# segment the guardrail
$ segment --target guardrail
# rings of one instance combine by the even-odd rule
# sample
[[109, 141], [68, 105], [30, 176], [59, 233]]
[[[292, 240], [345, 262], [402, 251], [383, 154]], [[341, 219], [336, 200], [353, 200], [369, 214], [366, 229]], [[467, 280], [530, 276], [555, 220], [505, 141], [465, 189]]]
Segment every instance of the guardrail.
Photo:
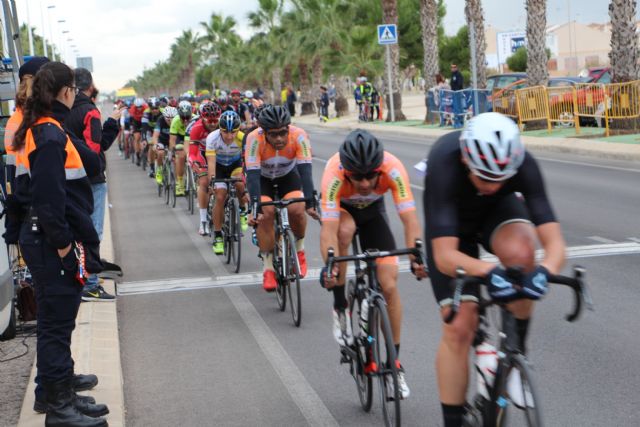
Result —
[[518, 123], [522, 129], [524, 123], [531, 121], [538, 121], [545, 120], [547, 123], [547, 129], [551, 131], [551, 124], [549, 114], [549, 107], [548, 98], [545, 86], [535, 86], [533, 87], [525, 88], [516, 90], [516, 103], [518, 119]]
[[[445, 126], [450, 125], [456, 128], [462, 127], [467, 120], [476, 115], [490, 110], [489, 91], [483, 90], [464, 89], [458, 91], [444, 90], [440, 90], [438, 94], [438, 99], [433, 98], [433, 103], [437, 106], [440, 119], [440, 125]], [[429, 102], [429, 95], [426, 100]]]

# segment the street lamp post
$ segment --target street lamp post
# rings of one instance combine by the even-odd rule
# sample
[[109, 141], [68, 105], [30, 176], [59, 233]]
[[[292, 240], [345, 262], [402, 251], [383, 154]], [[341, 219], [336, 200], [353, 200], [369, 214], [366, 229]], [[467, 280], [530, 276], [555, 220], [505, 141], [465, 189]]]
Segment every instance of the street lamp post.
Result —
[[53, 42], [53, 29], [51, 21], [51, 9], [55, 8], [57, 6], [53, 5], [48, 5], [50, 6], [47, 6], [48, 11], [49, 29], [49, 40], [50, 40], [52, 44], [51, 48], [52, 52], [51, 51], [52, 59], [56, 60], [55, 59], [55, 48]]
[[62, 25], [67, 21], [63, 19], [57, 20], [58, 24], [58, 29], [61, 33], [60, 39], [59, 54], [58, 56], [60, 61], [63, 61], [64, 41], [64, 34], [65, 30], [62, 30]]

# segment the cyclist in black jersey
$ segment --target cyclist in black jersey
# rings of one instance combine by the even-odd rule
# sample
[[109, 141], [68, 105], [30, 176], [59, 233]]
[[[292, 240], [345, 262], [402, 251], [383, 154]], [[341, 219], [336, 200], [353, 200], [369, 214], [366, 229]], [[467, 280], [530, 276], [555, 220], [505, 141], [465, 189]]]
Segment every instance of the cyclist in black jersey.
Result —
[[[433, 146], [428, 157], [423, 201], [426, 221], [427, 258], [433, 290], [443, 317], [448, 314], [453, 292], [449, 285], [457, 267], [462, 267], [469, 276], [486, 277], [491, 298], [511, 302], [507, 305], [516, 318], [521, 350], [525, 352], [525, 341], [534, 300], [541, 298], [547, 291], [548, 273], [559, 274], [565, 259], [565, 242], [545, 190], [544, 182], [537, 162], [520, 141], [519, 129], [512, 120], [497, 113], [484, 113], [470, 120], [464, 130], [450, 133], [440, 138]], [[451, 324], [442, 323], [443, 332], [436, 359], [436, 367], [445, 427], [462, 426], [469, 370], [468, 359], [478, 321], [477, 300], [478, 292], [477, 287], [464, 292], [459, 314]], [[513, 283], [506, 273], [506, 267], [523, 267], [525, 274], [521, 283]], [[500, 264], [479, 260], [479, 244], [498, 257]], [[538, 241], [545, 252], [543, 261], [536, 265], [535, 250]]]

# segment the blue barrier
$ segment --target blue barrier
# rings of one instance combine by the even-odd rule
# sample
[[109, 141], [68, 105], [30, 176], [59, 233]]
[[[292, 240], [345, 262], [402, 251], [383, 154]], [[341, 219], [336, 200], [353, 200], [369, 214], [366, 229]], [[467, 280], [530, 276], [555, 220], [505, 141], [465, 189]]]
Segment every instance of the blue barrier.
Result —
[[489, 111], [490, 107], [489, 102], [490, 91], [486, 90], [481, 90], [465, 89], [457, 91], [445, 90], [440, 90], [440, 104], [438, 110], [440, 117], [440, 125], [445, 127], [449, 125], [458, 128], [462, 127], [466, 121], [475, 115]]

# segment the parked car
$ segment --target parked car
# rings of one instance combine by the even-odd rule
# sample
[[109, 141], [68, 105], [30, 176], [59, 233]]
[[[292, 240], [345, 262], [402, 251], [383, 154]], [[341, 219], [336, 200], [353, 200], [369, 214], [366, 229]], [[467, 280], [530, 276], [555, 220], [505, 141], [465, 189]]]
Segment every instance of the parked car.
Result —
[[577, 83], [585, 83], [589, 82], [590, 78], [580, 77], [555, 77], [549, 79], [547, 86], [550, 87], [574, 86]]
[[527, 77], [526, 73], [517, 72], [515, 73], [507, 73], [494, 75], [487, 77], [487, 84], [486, 89], [492, 92], [496, 89], [500, 89], [510, 85], [517, 81], [524, 79]]
[[597, 72], [590, 74], [590, 78], [589, 83], [598, 83], [607, 84], [611, 83], [612, 79], [611, 67], [606, 67], [604, 68], [599, 68]]

